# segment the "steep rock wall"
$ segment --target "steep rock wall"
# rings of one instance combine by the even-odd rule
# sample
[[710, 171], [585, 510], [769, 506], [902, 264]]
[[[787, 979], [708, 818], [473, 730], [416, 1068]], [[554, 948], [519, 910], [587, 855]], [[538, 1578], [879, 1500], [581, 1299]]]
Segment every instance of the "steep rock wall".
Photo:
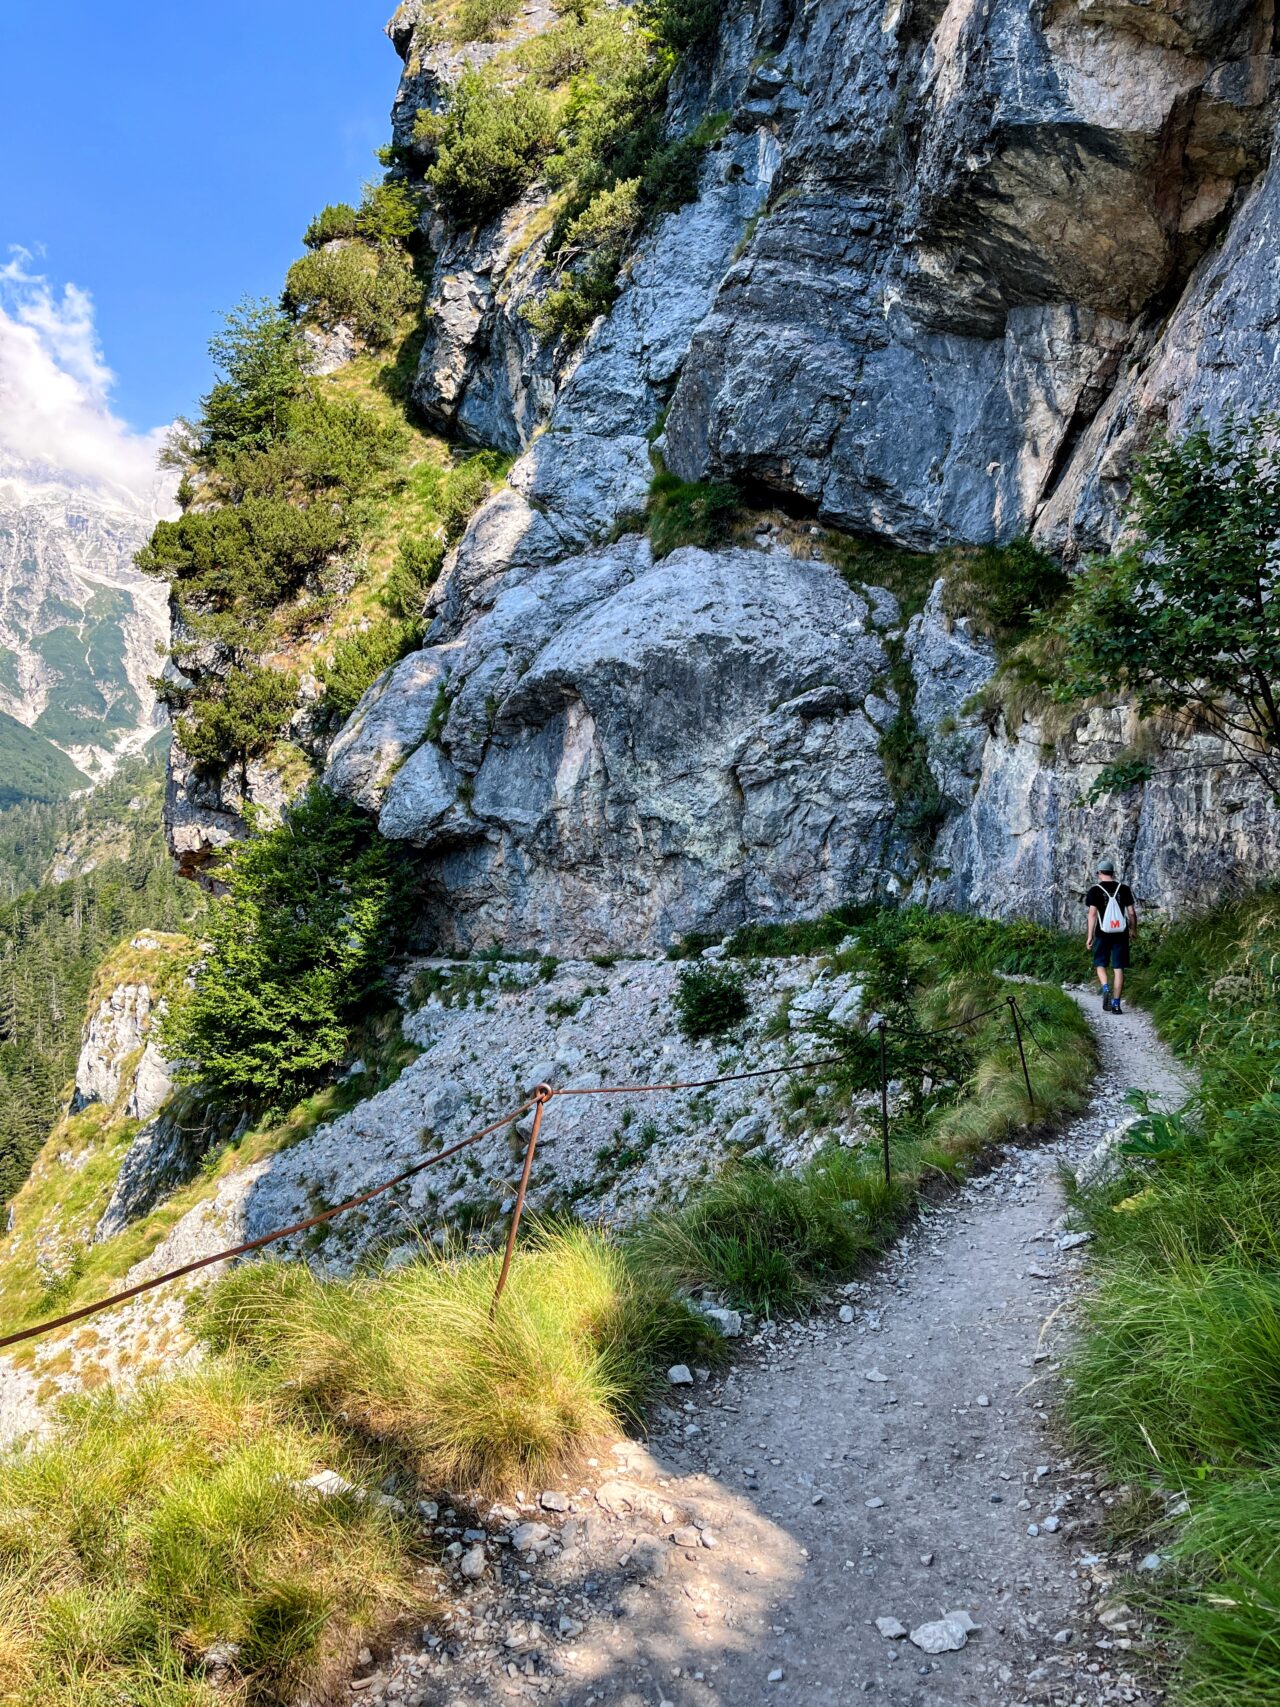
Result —
[[[702, 161], [697, 198], [655, 224], [622, 273], [617, 301], [573, 353], [535, 340], [521, 309], [545, 287], [546, 195], [537, 187], [481, 231], [429, 218], [434, 263], [414, 399], [427, 417], [455, 434], [520, 452], [506, 485], [473, 517], [432, 597], [426, 645], [373, 686], [331, 749], [326, 781], [378, 813], [382, 832], [422, 848], [439, 940], [614, 948], [897, 887], [912, 876], [877, 747], [897, 708], [884, 643], [906, 641], [932, 768], [950, 807], [922, 892], [941, 902], [1067, 918], [1099, 844], [1143, 865], [1147, 899], [1172, 907], [1272, 866], [1280, 843], [1276, 812], [1204, 742], [1167, 745], [1148, 787], [1091, 807], [1082, 796], [1135, 732], [1124, 708], [1088, 712], [1062, 733], [981, 721], [963, 709], [995, 664], [976, 636], [947, 630], [937, 604], [904, 636], [887, 593], [853, 588], [772, 547], [682, 552], [655, 566], [634, 531], [648, 499], [653, 443], [681, 478], [731, 478], [748, 494], [854, 534], [925, 550], [1033, 535], [1070, 559], [1112, 541], [1120, 521], [1131, 462], [1157, 429], [1277, 401], [1276, 166], [1269, 167], [1277, 71], [1270, 9], [1238, 0], [1148, 5], [824, 1], [726, 11], [715, 56], [673, 79], [666, 118], [673, 135], [715, 110], [729, 121]], [[427, 46], [424, 6], [409, 0], [390, 27], [406, 65], [392, 124], [412, 170], [414, 113], [440, 105], [451, 80], [494, 48]], [[238, 833], [240, 800], [278, 794], [275, 778], [247, 775], [206, 802], [178, 770], [171, 813], [175, 843], [200, 850]], [[551, 15], [533, 6], [517, 30], [543, 29]]]

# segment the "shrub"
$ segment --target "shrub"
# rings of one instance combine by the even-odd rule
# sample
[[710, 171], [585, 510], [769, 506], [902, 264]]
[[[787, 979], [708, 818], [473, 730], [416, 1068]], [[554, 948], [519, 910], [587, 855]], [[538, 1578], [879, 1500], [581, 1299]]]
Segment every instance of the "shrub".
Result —
[[234, 763], [244, 763], [271, 749], [296, 707], [297, 678], [260, 665], [246, 664], [233, 668], [221, 679], [213, 678], [205, 693], [192, 701], [187, 712], [176, 721], [179, 743], [198, 770], [216, 770]]
[[247, 840], [237, 845], [216, 871], [228, 894], [210, 913], [208, 935], [212, 946], [190, 993], [165, 1020], [165, 1036], [174, 1055], [197, 1062], [196, 1073], [221, 1099], [257, 1107], [281, 1107], [318, 1084], [345, 1052], [350, 1025], [384, 989], [384, 968], [403, 927], [409, 871], [403, 851], [378, 837], [366, 814], [315, 786], [292, 805], [284, 821], [272, 829], [252, 828]]
[[223, 331], [210, 341], [209, 353], [222, 377], [202, 401], [202, 419], [194, 431], [192, 449], [204, 466], [211, 466], [228, 452], [269, 445], [287, 426], [288, 407], [304, 388], [305, 348], [293, 322], [270, 302], [245, 299], [226, 318]]
[[750, 1010], [744, 978], [736, 969], [698, 964], [682, 968], [678, 976], [675, 1003], [680, 1029], [688, 1039], [720, 1036], [745, 1019]]
[[416, 621], [384, 620], [346, 636], [338, 642], [330, 658], [321, 665], [319, 674], [323, 684], [325, 705], [332, 713], [345, 719], [350, 715], [365, 692], [382, 673], [402, 658], [420, 640], [421, 628]]
[[722, 0], [650, 0], [648, 11], [657, 35], [680, 57], [705, 58], [716, 44], [723, 7]]
[[1280, 544], [1280, 452], [1275, 415], [1261, 415], [1246, 423], [1230, 417], [1217, 433], [1200, 427], [1178, 440], [1159, 438], [1137, 466], [1125, 545], [1111, 559], [1093, 565], [1079, 581], [1059, 629], [1069, 652], [1061, 691], [1076, 698], [1120, 692], [1132, 694], [1142, 715], [1165, 711], [1221, 736], [1229, 751], [1280, 800], [1280, 680], [1275, 563]]
[[429, 591], [438, 577], [443, 561], [446, 544], [443, 535], [427, 534], [403, 538], [398, 545], [396, 558], [384, 591], [383, 600], [390, 613], [405, 622], [419, 625]]
[[555, 126], [551, 105], [537, 90], [521, 83], [507, 90], [492, 73], [465, 71], [451, 91], [445, 113], [420, 112], [414, 134], [421, 145], [434, 149], [435, 159], [426, 176], [443, 209], [459, 224], [479, 224], [513, 203], [534, 178], [554, 142]]
[[367, 184], [357, 216], [358, 234], [380, 248], [389, 249], [399, 246], [412, 246], [418, 236], [422, 205], [421, 195], [403, 180], [391, 180], [378, 184]]
[[314, 249], [319, 248], [330, 242], [355, 238], [359, 233], [359, 215], [356, 209], [346, 202], [326, 205], [307, 227], [303, 239], [305, 246]]
[[298, 505], [283, 498], [250, 497], [237, 504], [187, 512], [174, 521], [161, 521], [135, 559], [142, 572], [175, 583], [179, 601], [193, 603], [197, 610], [227, 610], [237, 607], [255, 614], [272, 610], [301, 579], [343, 543], [347, 534], [347, 517], [325, 504]]
[[293, 314], [329, 328], [341, 323], [349, 324], [365, 342], [380, 348], [390, 342], [413, 303], [416, 294], [410, 262], [399, 251], [376, 251], [359, 242], [309, 252], [289, 268], [282, 301]]
[[685, 482], [662, 470], [651, 482], [647, 524], [655, 559], [661, 559], [680, 547], [693, 546], [710, 549], [723, 542], [739, 512], [740, 501], [736, 488], [724, 483]]
[[519, 13], [519, 0], [461, 0], [452, 20], [451, 35], [456, 42], [487, 42], [495, 40], [513, 24]]

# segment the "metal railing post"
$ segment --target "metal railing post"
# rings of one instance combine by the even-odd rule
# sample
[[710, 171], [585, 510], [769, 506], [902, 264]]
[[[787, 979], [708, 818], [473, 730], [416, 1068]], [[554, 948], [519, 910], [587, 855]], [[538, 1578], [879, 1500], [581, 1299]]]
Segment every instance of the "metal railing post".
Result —
[[1031, 1082], [1023, 1043], [1019, 1011], [1016, 998], [1012, 995], [1007, 998], [1011, 1016], [1030, 1107], [1035, 1109], [1035, 1098]]
[[490, 1310], [490, 1320], [494, 1319], [510, 1270], [544, 1112], [547, 1104], [556, 1092], [549, 1086], [544, 1084], [537, 1086], [533, 1123], [524, 1159], [523, 1167], [508, 1233], [504, 1255]]
[[886, 1038], [887, 1021], [882, 1017], [878, 1024], [881, 1104], [882, 1147], [885, 1182], [887, 1187], [892, 1185], [889, 1126]]

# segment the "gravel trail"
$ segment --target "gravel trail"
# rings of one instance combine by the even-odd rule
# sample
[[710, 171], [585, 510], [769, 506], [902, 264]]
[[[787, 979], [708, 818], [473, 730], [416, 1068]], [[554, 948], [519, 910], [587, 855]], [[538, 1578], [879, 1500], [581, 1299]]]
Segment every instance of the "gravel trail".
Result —
[[[450, 1637], [368, 1666], [352, 1697], [471, 1707], [493, 1699], [545, 1698], [576, 1707], [753, 1707], [789, 1703], [829, 1707], [863, 1696], [899, 1707], [1152, 1701], [1129, 1672], [1124, 1620], [1105, 1611], [1114, 1564], [1093, 1555], [1108, 1492], [1064, 1458], [1053, 1425], [1056, 1379], [1085, 1253], [1064, 1228], [1060, 1166], [1083, 1160], [1128, 1113], [1123, 1094], [1135, 1085], [1174, 1105], [1186, 1093], [1184, 1079], [1141, 1011], [1104, 1017], [1095, 997], [1079, 994], [1101, 1041], [1102, 1066], [1089, 1110], [1052, 1143], [1017, 1150], [922, 1219], [874, 1274], [809, 1321], [757, 1335], [726, 1376], [675, 1389], [646, 1448], [620, 1441], [577, 1489], [529, 1491], [522, 1512], [487, 1513], [484, 1574], [456, 1598]], [[524, 1549], [491, 1539], [511, 1519], [547, 1521], [549, 1533], [516, 1534]], [[977, 1626], [958, 1647], [955, 1621], [930, 1633], [949, 1647], [931, 1654], [928, 1627], [953, 1611]], [[891, 1619], [926, 1645], [876, 1628]]]

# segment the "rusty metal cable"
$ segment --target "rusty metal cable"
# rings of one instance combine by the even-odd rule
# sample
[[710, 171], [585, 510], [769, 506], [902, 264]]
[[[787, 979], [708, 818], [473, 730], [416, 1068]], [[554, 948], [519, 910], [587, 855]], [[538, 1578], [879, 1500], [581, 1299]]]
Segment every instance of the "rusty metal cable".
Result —
[[[700, 1089], [844, 1064], [844, 1056], [831, 1055], [697, 1080], [557, 1088], [540, 1084], [533, 1097], [482, 1129], [401, 1171], [389, 1180], [316, 1215], [172, 1269], [62, 1315], [1, 1337], [1, 1350], [72, 1325], [191, 1274], [250, 1253], [323, 1224], [386, 1193], [430, 1167], [489, 1137], [535, 1109], [535, 1125], [526, 1153], [494, 1301], [495, 1310], [509, 1271], [542, 1118], [549, 1101], [567, 1097], [630, 1095]], [[950, 1025], [914, 1034], [917, 1041], [971, 1024], [1005, 1007], [1002, 1003]]]

